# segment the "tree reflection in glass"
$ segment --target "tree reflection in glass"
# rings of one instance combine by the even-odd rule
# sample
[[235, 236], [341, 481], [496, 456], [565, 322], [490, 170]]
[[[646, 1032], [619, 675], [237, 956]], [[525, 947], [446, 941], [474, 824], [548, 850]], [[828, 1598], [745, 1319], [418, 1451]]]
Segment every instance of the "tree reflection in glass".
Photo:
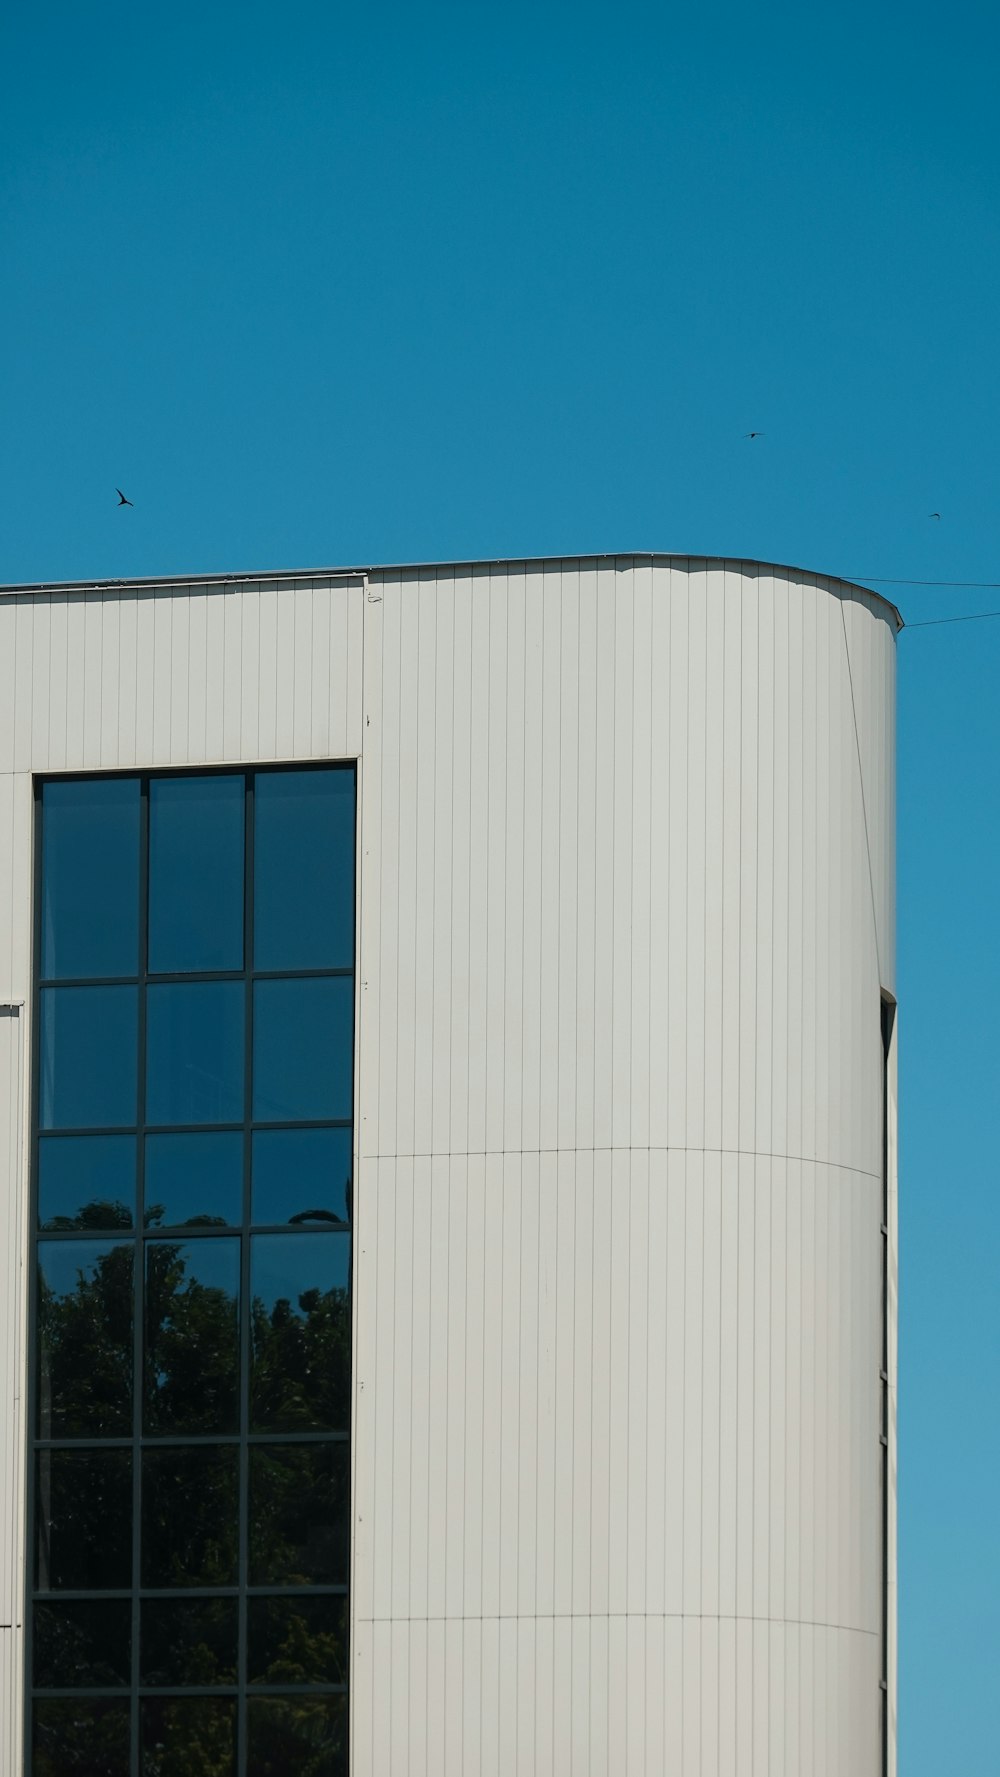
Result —
[[204, 1686], [235, 1683], [237, 1674], [238, 1606], [236, 1598], [198, 1599], [181, 1598], [145, 1599], [141, 1607], [140, 1660], [140, 1683], [150, 1686]]
[[339, 1777], [347, 1772], [347, 1696], [251, 1697], [247, 1707], [248, 1737], [247, 1777], [328, 1777]]
[[32, 1777], [129, 1777], [129, 1750], [130, 1716], [128, 1699], [54, 1698], [37, 1701], [33, 1707], [33, 1734]]
[[35, 1538], [35, 1579], [38, 1590], [97, 1590], [127, 1588], [132, 1582], [132, 1451], [118, 1448], [81, 1450], [69, 1449], [41, 1449], [36, 1457]]
[[39, 1242], [37, 1325], [38, 1351], [38, 1434], [45, 1438], [126, 1435], [131, 1431], [133, 1247], [131, 1243], [83, 1240]]
[[350, 1237], [346, 1234], [257, 1235], [251, 1241], [252, 1429], [259, 1431], [349, 1430], [351, 1338], [350, 1301]]
[[146, 1293], [145, 1428], [148, 1433], [224, 1433], [239, 1430], [238, 1384], [239, 1366], [238, 1299], [239, 1295], [239, 1239], [207, 1238], [188, 1242], [149, 1241], [146, 1245]]
[[238, 1580], [238, 1449], [234, 1446], [184, 1446], [144, 1450], [142, 1461], [142, 1585], [153, 1589], [230, 1586]]
[[195, 1698], [144, 1699], [141, 1704], [141, 1777], [231, 1777], [235, 1770], [235, 1700], [199, 1697]]
[[248, 1682], [276, 1687], [306, 1684], [333, 1685], [348, 1683], [348, 1601], [343, 1595], [290, 1596], [251, 1597], [248, 1604]]
[[305, 1586], [311, 1584], [347, 1584], [349, 1563], [349, 1504], [350, 1488], [349, 1445], [345, 1443], [265, 1445], [250, 1448], [249, 1505], [249, 1576], [251, 1585]]
[[91, 1600], [36, 1602], [33, 1613], [34, 1683], [39, 1688], [108, 1688], [127, 1687], [130, 1681], [131, 1607], [129, 1600]]

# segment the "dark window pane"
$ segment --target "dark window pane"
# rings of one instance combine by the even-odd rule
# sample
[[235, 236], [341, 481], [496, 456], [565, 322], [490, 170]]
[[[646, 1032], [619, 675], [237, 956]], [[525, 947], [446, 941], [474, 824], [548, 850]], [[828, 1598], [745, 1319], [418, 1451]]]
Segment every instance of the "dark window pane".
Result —
[[261, 1130], [253, 1135], [252, 1164], [253, 1221], [258, 1224], [349, 1222], [352, 1163], [352, 1135], [349, 1128], [321, 1129]]
[[291, 1597], [251, 1597], [248, 1602], [248, 1683], [275, 1686], [309, 1684], [346, 1685], [348, 1681], [348, 1640], [349, 1608], [346, 1596], [297, 1596]]
[[153, 973], [243, 969], [244, 819], [244, 781], [241, 775], [154, 779], [150, 785], [148, 970]]
[[353, 769], [259, 773], [255, 780], [254, 906], [255, 966], [263, 971], [352, 966], [354, 950], [355, 780]]
[[245, 989], [241, 982], [153, 984], [147, 994], [147, 1079], [146, 1118], [147, 1124], [223, 1123], [243, 1120], [244, 1034]]
[[127, 1435], [131, 1432], [132, 1386], [133, 1243], [75, 1239], [38, 1242], [38, 1435], [45, 1437]]
[[347, 1443], [250, 1447], [250, 1584], [260, 1585], [347, 1584], [349, 1556], [350, 1461]]
[[257, 981], [254, 986], [253, 1115], [259, 1121], [291, 1121], [351, 1117], [352, 1108], [352, 1062], [354, 994], [353, 977]]
[[214, 1237], [185, 1242], [146, 1242], [146, 1274], [145, 1429], [147, 1433], [185, 1432], [206, 1434], [237, 1431], [239, 1419], [238, 1390], [239, 1339], [238, 1320], [240, 1240]]
[[251, 1423], [254, 1430], [350, 1430], [351, 1326], [350, 1297], [350, 1234], [288, 1234], [253, 1236], [251, 1251], [251, 1318], [252, 1364]]
[[230, 1777], [235, 1771], [235, 1701], [227, 1699], [207, 1698], [143, 1699], [140, 1708], [142, 1777]]
[[140, 1658], [140, 1681], [143, 1685], [171, 1687], [186, 1686], [198, 1687], [237, 1682], [238, 1605], [236, 1599], [177, 1599], [144, 1600], [141, 1607]]
[[129, 1450], [47, 1450], [38, 1452], [36, 1482], [36, 1584], [39, 1591], [123, 1589], [131, 1585], [132, 1519], [132, 1458]]
[[286, 1777], [293, 1772], [299, 1777], [347, 1777], [348, 1716], [346, 1695], [330, 1696], [253, 1697], [247, 1704], [248, 1753], [246, 1777]]
[[154, 1589], [192, 1586], [211, 1587], [237, 1583], [238, 1517], [238, 1450], [236, 1446], [145, 1449], [142, 1474], [142, 1585]]
[[128, 1777], [130, 1765], [130, 1713], [128, 1699], [100, 1699], [81, 1698], [38, 1700], [33, 1707], [32, 1777]]
[[137, 1086], [137, 989], [133, 987], [44, 989], [41, 994], [39, 1127], [43, 1128], [134, 1127], [136, 1122]]
[[41, 972], [43, 978], [133, 975], [138, 971], [139, 780], [107, 778], [44, 784], [42, 794], [42, 905]]
[[135, 1196], [135, 1137], [124, 1135], [40, 1138], [38, 1154], [38, 1226], [47, 1230], [86, 1228], [97, 1230], [119, 1229], [132, 1227]]
[[34, 1659], [33, 1682], [37, 1688], [109, 1688], [130, 1685], [131, 1606], [127, 1599], [60, 1603], [36, 1603], [33, 1608]]
[[243, 1136], [236, 1131], [228, 1133], [191, 1133], [149, 1136], [145, 1145], [145, 1227], [178, 1225], [239, 1224], [242, 1218], [243, 1160]]

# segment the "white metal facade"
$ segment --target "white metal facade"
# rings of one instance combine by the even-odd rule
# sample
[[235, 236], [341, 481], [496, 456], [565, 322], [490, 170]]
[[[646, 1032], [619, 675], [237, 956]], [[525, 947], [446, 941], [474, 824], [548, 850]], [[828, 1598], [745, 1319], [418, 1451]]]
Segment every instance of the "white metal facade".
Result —
[[[493, 1773], [875, 1777], [880, 1770], [883, 1078], [879, 992], [894, 993], [894, 611], [875, 595], [809, 573], [733, 561], [639, 556], [236, 581], [10, 591], [0, 603], [0, 999], [25, 1003], [0, 1018], [0, 1774], [21, 1772], [27, 1106], [31, 1043], [32, 773], [322, 758], [359, 759], [359, 945], [356, 1185], [352, 1767], [357, 1777]], [[894, 1612], [889, 1600], [889, 1770], [894, 1770]], [[894, 1239], [890, 1228], [890, 1390], [894, 1412]], [[894, 1583], [894, 1417], [889, 1418], [891, 1577]]]

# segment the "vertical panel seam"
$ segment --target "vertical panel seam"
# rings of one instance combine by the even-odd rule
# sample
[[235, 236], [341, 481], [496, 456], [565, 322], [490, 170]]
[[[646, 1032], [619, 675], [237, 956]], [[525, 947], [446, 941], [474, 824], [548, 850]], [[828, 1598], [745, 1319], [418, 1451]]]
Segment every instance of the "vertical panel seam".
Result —
[[853, 678], [843, 599], [838, 599], [842, 626], [856, 748], [865, 839], [877, 966], [880, 986], [882, 982], [878, 922], [868, 823], [863, 764], [861, 750]]

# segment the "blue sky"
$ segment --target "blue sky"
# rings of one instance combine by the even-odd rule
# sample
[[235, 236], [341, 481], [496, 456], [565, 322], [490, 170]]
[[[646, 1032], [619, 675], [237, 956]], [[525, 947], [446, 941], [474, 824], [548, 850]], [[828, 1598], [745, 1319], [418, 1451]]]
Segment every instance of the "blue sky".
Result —
[[[761, 556], [866, 578], [1000, 582], [998, 14], [987, 4], [655, 7], [539, 4], [338, 7], [309, 1], [93, 8], [41, 1], [7, 12], [0, 128], [0, 578], [4, 581], [644, 548]], [[996, 1698], [1000, 1383], [997, 944], [1000, 622], [910, 631], [900, 641], [900, 958], [903, 1083], [902, 1777], [995, 1771], [1000, 1722]], [[899, 586], [890, 590], [910, 620], [1000, 606], [1000, 590]], [[116, 483], [136, 502], [119, 512]]]

